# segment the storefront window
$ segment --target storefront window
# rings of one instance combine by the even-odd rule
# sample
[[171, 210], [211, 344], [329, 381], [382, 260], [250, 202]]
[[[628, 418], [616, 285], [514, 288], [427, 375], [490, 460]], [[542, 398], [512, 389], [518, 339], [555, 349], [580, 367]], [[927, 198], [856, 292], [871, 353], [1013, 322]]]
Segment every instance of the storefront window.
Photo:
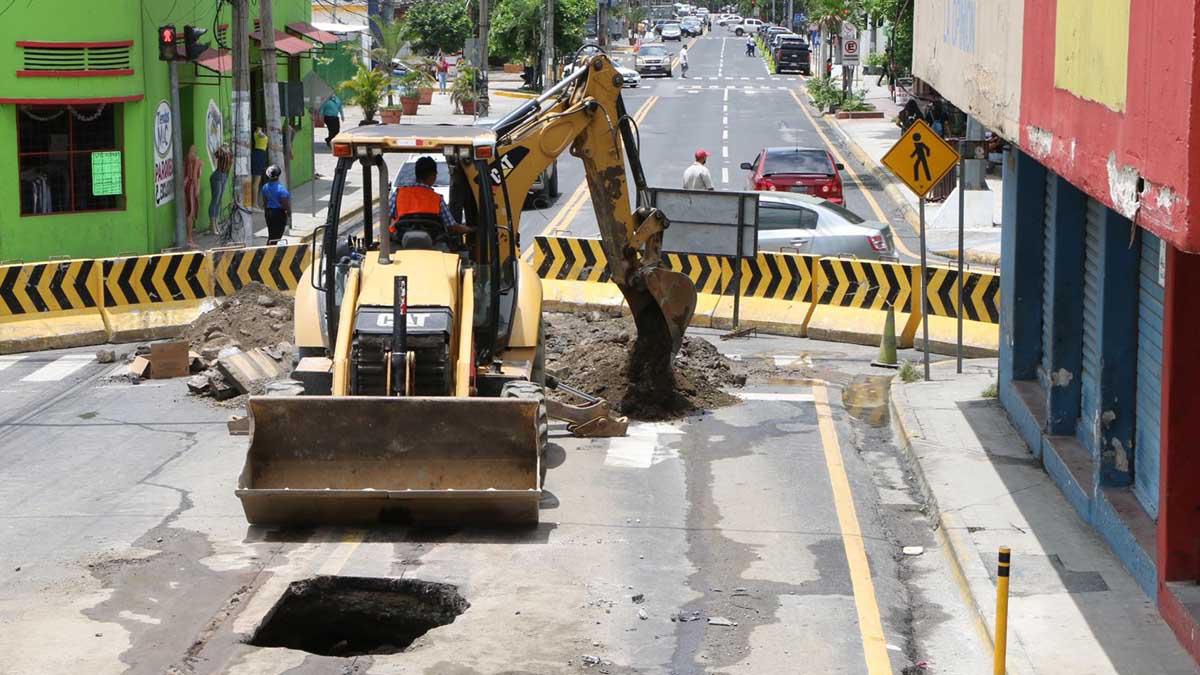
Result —
[[[104, 103], [93, 105], [40, 106], [18, 106], [18, 158], [20, 174], [20, 202], [22, 216], [123, 209], [125, 204], [120, 173], [123, 140], [120, 130], [121, 104]], [[93, 168], [107, 175], [93, 174]]]

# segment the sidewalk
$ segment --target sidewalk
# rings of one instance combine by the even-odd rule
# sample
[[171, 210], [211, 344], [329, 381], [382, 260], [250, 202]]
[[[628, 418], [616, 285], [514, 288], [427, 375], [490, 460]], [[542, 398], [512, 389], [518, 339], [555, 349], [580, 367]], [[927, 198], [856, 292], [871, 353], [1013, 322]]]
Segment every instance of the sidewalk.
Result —
[[[291, 243], [307, 240], [317, 228], [325, 224], [333, 176], [337, 161], [325, 143], [326, 128], [314, 128], [314, 180], [291, 189], [293, 211], [291, 225], [284, 238]], [[402, 117], [401, 124], [433, 125], [438, 124], [469, 125], [476, 121], [472, 116], [456, 114], [449, 95], [435, 91], [431, 105], [420, 107], [417, 115]], [[343, 196], [341, 216], [343, 222], [361, 219], [362, 203], [362, 171], [356, 170], [348, 174]], [[497, 118], [518, 107], [524, 101], [496, 95], [499, 90], [512, 87], [512, 77], [520, 81], [519, 75], [506, 77], [498, 73], [489, 73], [489, 78], [496, 77], [489, 88], [491, 109], [490, 118]], [[253, 214], [255, 245], [264, 245], [267, 240], [267, 231], [263, 211], [256, 210]], [[361, 109], [347, 105], [342, 130], [353, 129], [363, 118]], [[209, 231], [196, 235], [199, 250], [219, 246], [218, 237]], [[399, 155], [388, 156], [389, 175], [392, 179], [404, 158]], [[373, 185], [374, 201], [379, 198], [379, 185]]]
[[[919, 228], [918, 198], [881, 164], [882, 158], [900, 137], [901, 131], [895, 120], [901, 108], [892, 101], [887, 86], [876, 86], [877, 76], [868, 76], [863, 80], [855, 82], [856, 89], [867, 89], [866, 101], [885, 114], [884, 119], [839, 119], [829, 118], [842, 135], [858, 160], [872, 169], [873, 174], [895, 203], [906, 207], [906, 217], [915, 230]], [[964, 247], [969, 261], [994, 264], [999, 262], [1001, 233], [999, 228], [1002, 196], [1002, 181], [998, 176], [988, 175], [985, 179], [992, 197], [992, 227], [967, 227], [964, 231]], [[958, 193], [957, 189], [943, 203], [926, 203], [926, 222], [927, 242], [930, 251], [952, 258], [957, 257], [957, 205]], [[835, 69], [835, 80], [840, 81], [839, 69]]]
[[955, 375], [953, 361], [933, 365], [931, 382], [893, 383], [891, 398], [896, 432], [942, 537], [953, 551], [961, 590], [971, 599], [989, 636], [994, 634], [997, 547], [1012, 547], [1011, 597], [1008, 615], [1008, 673], [1015, 675], [1107, 674], [1180, 675], [1198, 670], [1148, 598], [1101, 539], [1079, 517], [1010, 424], [997, 399], [980, 396], [997, 379], [996, 360], [965, 361], [963, 375]]

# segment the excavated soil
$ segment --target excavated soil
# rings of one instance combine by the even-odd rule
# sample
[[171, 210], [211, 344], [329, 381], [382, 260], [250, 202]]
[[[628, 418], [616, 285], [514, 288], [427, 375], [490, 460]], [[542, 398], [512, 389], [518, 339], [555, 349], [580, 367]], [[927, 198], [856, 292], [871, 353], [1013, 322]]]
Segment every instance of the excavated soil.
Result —
[[[663, 420], [733, 404], [739, 400], [724, 389], [742, 386], [746, 379], [713, 345], [701, 338], [686, 336], [669, 369], [658, 368], [654, 358], [634, 358], [636, 329], [632, 317], [615, 317], [596, 312], [582, 313], [545, 313], [546, 369], [564, 382], [586, 392], [606, 399], [627, 416], [641, 420]], [[654, 351], [643, 345], [642, 354]]]
[[231, 296], [222, 299], [215, 308], [201, 315], [184, 330], [181, 339], [188, 341], [192, 348], [199, 352], [206, 347], [217, 348], [232, 346], [245, 350], [274, 347], [281, 342], [293, 342], [293, 298], [257, 282], [251, 282]]

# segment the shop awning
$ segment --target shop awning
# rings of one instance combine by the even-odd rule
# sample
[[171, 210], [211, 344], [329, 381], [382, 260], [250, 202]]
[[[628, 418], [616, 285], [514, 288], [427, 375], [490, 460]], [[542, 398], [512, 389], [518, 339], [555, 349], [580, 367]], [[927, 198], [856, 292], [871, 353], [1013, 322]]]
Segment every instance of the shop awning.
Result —
[[326, 32], [317, 28], [310, 23], [304, 22], [287, 24], [286, 28], [288, 32], [308, 39], [323, 45], [336, 44], [339, 40], [338, 36], [332, 33]]
[[199, 66], [216, 73], [221, 74], [231, 73], [233, 69], [233, 64], [232, 55], [230, 50], [217, 50], [209, 48], [196, 59], [195, 63]]
[[[281, 31], [275, 31], [275, 48], [280, 52], [293, 56], [309, 51], [314, 47], [310, 43], [298, 37], [293, 36]], [[253, 40], [258, 41], [261, 45], [262, 35], [261, 30], [257, 30], [249, 35]]]

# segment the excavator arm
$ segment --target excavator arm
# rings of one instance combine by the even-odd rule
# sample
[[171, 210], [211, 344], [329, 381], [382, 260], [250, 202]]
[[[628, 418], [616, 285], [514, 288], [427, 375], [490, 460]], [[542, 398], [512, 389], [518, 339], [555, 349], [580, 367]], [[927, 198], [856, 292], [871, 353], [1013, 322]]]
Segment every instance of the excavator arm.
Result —
[[582, 161], [611, 278], [625, 296], [635, 320], [638, 333], [633, 360], [669, 372], [671, 356], [678, 350], [696, 305], [696, 291], [688, 276], [662, 267], [661, 243], [668, 220], [659, 210], [644, 205], [634, 210], [628, 174], [633, 176], [634, 187], [640, 194], [646, 187], [637, 145], [634, 123], [626, 112], [621, 95], [622, 78], [607, 55], [600, 53], [588, 57], [565, 80], [496, 123], [494, 130], [497, 136], [496, 159], [490, 164], [492, 190], [497, 193], [497, 219], [503, 256], [512, 250], [503, 239], [518, 231], [521, 203], [508, 203], [509, 197], [521, 201], [536, 178], [567, 148]]

